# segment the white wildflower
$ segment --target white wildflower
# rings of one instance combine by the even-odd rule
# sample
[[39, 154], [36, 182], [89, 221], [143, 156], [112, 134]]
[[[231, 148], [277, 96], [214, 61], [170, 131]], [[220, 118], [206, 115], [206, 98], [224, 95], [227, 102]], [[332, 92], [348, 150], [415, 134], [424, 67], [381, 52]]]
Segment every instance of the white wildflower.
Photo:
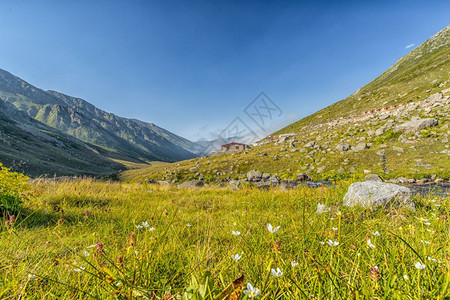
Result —
[[241, 232], [237, 231], [232, 231], [232, 235], [237, 236], [241, 235]]
[[247, 289], [242, 292], [250, 298], [252, 298], [257, 297], [260, 293], [261, 292], [258, 288], [254, 287], [253, 287], [251, 283], [248, 283], [247, 285]]
[[373, 234], [371, 235], [376, 236], [380, 236], [381, 234], [377, 231], [371, 233]]
[[235, 254], [231, 256], [232, 259], [237, 262], [238, 261], [242, 258], [241, 257], [239, 254]]
[[333, 231], [337, 231], [339, 229], [337, 227], [333, 227], [331, 228]]
[[332, 241], [330, 238], [327, 242], [327, 244], [333, 247], [335, 247], [339, 245], [339, 242], [337, 241]]
[[283, 272], [279, 269], [281, 268], [277, 268], [276, 271], [273, 267], [271, 270], [271, 274], [272, 276], [277, 278], [282, 276], [283, 274]]
[[280, 226], [274, 227], [269, 223], [268, 222], [267, 227], [268, 231], [272, 233], [272, 234], [277, 232], [279, 230]]
[[28, 278], [31, 279], [31, 280], [36, 278], [36, 275], [34, 274], [28, 274]]
[[73, 269], [75, 272], [80, 272], [85, 270], [85, 267], [79, 266], [81, 267]]
[[367, 239], [367, 243], [369, 247], [373, 249], [374, 248], [375, 248], [377, 247], [373, 244], [372, 243], [370, 239]]
[[419, 263], [421, 262], [416, 262], [414, 265], [417, 269], [422, 270], [424, 270], [426, 267], [426, 265]]
[[296, 261], [291, 261], [291, 266], [295, 268], [296, 267], [300, 264]]

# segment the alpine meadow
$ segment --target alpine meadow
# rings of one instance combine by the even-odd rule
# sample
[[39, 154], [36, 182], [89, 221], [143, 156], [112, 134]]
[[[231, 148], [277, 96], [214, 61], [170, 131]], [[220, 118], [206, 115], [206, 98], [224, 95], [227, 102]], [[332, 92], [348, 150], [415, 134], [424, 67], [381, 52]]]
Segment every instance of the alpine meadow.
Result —
[[[6, 36], [1, 63], [12, 72], [0, 69], [0, 272], [0, 299], [193, 299], [450, 299], [450, 117], [450, 26], [437, 20], [424, 26], [424, 12], [446, 15], [450, 8], [449, 4], [413, 4], [404, 12], [397, 3], [374, 4], [297, 2], [185, 3], [107, 1], [66, 3], [38, 1], [34, 3], [5, 3], [0, 36]], [[339, 102], [319, 102], [330, 93], [345, 93], [346, 71], [372, 80]], [[395, 58], [394, 46], [403, 35], [418, 40], [428, 33], [425, 42], [404, 45], [402, 57], [375, 79], [372, 73]], [[232, 96], [259, 88], [262, 83], [268, 87], [272, 100], [263, 92], [249, 105]], [[302, 72], [305, 96], [294, 93], [288, 78]], [[286, 122], [274, 117], [299, 111], [305, 106], [318, 111]], [[92, 103], [57, 91], [40, 88], [48, 85], [96, 98]], [[371, 51], [374, 60], [352, 65], [358, 58], [354, 51]], [[392, 48], [375, 45], [373, 39], [390, 40]], [[229, 107], [247, 107], [235, 116]], [[201, 128], [201, 138], [190, 133], [195, 126]], [[338, 66], [342, 59], [345, 69], [326, 65], [333, 60]], [[176, 129], [189, 139], [171, 132]], [[398, 13], [398, 20], [391, 18], [393, 12]]]

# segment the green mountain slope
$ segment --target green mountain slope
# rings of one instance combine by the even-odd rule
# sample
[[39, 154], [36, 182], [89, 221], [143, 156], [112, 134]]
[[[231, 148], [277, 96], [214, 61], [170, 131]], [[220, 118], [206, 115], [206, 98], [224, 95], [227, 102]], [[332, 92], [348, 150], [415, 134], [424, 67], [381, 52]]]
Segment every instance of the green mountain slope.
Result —
[[189, 150], [196, 145], [191, 142], [154, 125], [139, 121], [120, 117], [97, 108], [91, 104], [82, 99], [72, 97], [53, 91], [44, 91], [33, 86], [6, 71], [0, 69], [0, 97], [14, 105], [18, 109], [26, 113], [31, 117], [51, 127], [85, 142], [105, 149], [107, 153], [113, 153], [114, 158], [126, 160], [136, 160], [149, 161], [153, 160], [168, 161], [175, 161], [195, 157]]
[[400, 59], [391, 67], [374, 80], [347, 98], [321, 110], [276, 132], [276, 134], [299, 131], [303, 126], [311, 124], [317, 124], [343, 117], [347, 117], [358, 114], [376, 108], [386, 107], [392, 105], [412, 102], [427, 98], [430, 95], [441, 91], [444, 87], [448, 87], [450, 67], [450, 25], [449, 25], [422, 44]]
[[38, 122], [28, 116], [9, 103], [0, 99], [0, 162], [16, 171], [21, 172], [33, 177], [43, 175], [55, 176], [70, 175], [88, 175], [95, 176], [113, 174], [125, 167], [104, 157], [101, 153], [101, 149], [97, 149], [93, 146], [89, 145]]
[[384, 178], [395, 178], [401, 176], [418, 178], [439, 176], [438, 177], [450, 178], [450, 146], [448, 142], [450, 134], [450, 26], [449, 25], [401, 59], [376, 79], [345, 99], [327, 107], [280, 130], [272, 135], [286, 135], [272, 140], [266, 139], [259, 142], [250, 150], [243, 152], [190, 160], [177, 164], [124, 172], [121, 178], [128, 180], [162, 179], [167, 180], [177, 179], [184, 180], [203, 177], [209, 181], [227, 178], [242, 179], [250, 169], [255, 169], [272, 174], [276, 173], [282, 178], [295, 178], [297, 173], [306, 173], [314, 179], [339, 178], [354, 176], [362, 176], [369, 172], [381, 174]]

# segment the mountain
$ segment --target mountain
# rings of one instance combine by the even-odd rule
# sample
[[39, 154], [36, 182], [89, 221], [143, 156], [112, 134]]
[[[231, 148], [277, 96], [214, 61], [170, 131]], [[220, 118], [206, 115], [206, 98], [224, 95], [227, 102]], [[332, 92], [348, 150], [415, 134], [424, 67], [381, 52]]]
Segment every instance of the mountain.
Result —
[[34, 177], [42, 175], [56, 176], [67, 175], [88, 175], [95, 176], [112, 174], [124, 169], [124, 166], [104, 157], [101, 153], [101, 149], [95, 149], [95, 146], [89, 145], [62, 133], [31, 118], [25, 113], [20, 111], [10, 103], [0, 100], [0, 161], [6, 166], [18, 171]]
[[37, 121], [79, 140], [102, 149], [106, 157], [122, 160], [139, 162], [156, 161], [172, 162], [195, 157], [189, 150], [197, 146], [195, 144], [153, 124], [148, 123], [133, 119], [122, 118], [97, 108], [83, 99], [73, 97], [54, 91], [44, 91], [5, 71], [0, 69], [0, 98], [12, 104], [18, 109]]
[[450, 178], [450, 172], [450, 117], [450, 26], [447, 26], [398, 61], [381, 75], [346, 98], [296, 122], [272, 134], [275, 138], [262, 140], [253, 148], [243, 152], [190, 160], [181, 163], [146, 169], [146, 174], [129, 171], [123, 173], [122, 178], [126, 180], [173, 179], [187, 180], [203, 176], [209, 180], [222, 180], [226, 178], [244, 178], [248, 171], [255, 169], [272, 174], [276, 173], [282, 178], [295, 178], [297, 173], [306, 173], [314, 179], [322, 179], [358, 177], [370, 172], [379, 174], [388, 179], [394, 179], [401, 176], [412, 178]]

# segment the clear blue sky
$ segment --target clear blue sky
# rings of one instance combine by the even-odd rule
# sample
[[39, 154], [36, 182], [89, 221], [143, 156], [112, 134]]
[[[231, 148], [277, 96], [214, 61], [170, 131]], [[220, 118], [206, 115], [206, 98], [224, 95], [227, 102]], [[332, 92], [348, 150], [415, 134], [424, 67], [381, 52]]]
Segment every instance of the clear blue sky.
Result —
[[242, 116], [244, 107], [262, 90], [273, 99], [284, 112], [283, 119], [277, 120], [275, 127], [298, 119], [346, 97], [361, 86], [369, 82], [411, 50], [407, 45], [417, 45], [450, 23], [450, 1], [292, 1], [68, 1], [0, 1], [0, 67], [43, 89], [51, 89], [82, 98], [107, 111], [126, 117], [131, 117], [154, 123], [175, 133], [193, 140], [204, 137], [223, 128], [237, 116]]

